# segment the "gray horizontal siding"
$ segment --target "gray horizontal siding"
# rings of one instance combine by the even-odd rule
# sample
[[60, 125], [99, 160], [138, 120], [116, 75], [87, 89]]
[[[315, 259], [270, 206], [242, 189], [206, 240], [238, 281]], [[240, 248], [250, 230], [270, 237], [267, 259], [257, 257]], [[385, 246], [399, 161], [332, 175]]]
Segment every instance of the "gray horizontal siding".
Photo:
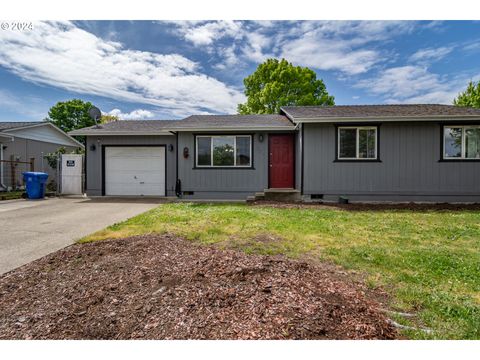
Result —
[[327, 198], [341, 195], [354, 196], [362, 200], [418, 200], [441, 201], [449, 198], [455, 201], [474, 199], [480, 192], [480, 162], [439, 162], [441, 140], [439, 123], [385, 123], [380, 125], [380, 135], [379, 154], [381, 162], [334, 162], [336, 149], [335, 142], [336, 135], [334, 124], [305, 124], [304, 184], [304, 194], [324, 194]]
[[[167, 196], [175, 196], [175, 190], [176, 172], [175, 157], [176, 151], [175, 146], [176, 136], [109, 136], [97, 137], [89, 136], [86, 143], [87, 165], [87, 194], [91, 196], [102, 196], [102, 146], [115, 145], [129, 145], [133, 146], [140, 145], [166, 145], [167, 169], [166, 177], [167, 187]], [[167, 151], [170, 144], [174, 146], [174, 152]], [[93, 143], [96, 148], [93, 152], [90, 148]]]
[[[194, 140], [195, 134], [188, 132], [181, 132], [178, 137], [179, 158], [178, 165], [178, 176], [182, 183], [182, 191], [195, 191], [194, 196], [185, 196], [195, 198], [220, 198], [245, 199], [245, 197], [268, 187], [268, 136], [264, 133], [264, 140], [260, 143], [258, 134], [252, 135], [253, 143], [253, 169], [195, 169], [195, 154], [194, 150], [195, 144]], [[186, 160], [183, 156], [183, 150], [186, 146], [189, 150], [189, 156]]]

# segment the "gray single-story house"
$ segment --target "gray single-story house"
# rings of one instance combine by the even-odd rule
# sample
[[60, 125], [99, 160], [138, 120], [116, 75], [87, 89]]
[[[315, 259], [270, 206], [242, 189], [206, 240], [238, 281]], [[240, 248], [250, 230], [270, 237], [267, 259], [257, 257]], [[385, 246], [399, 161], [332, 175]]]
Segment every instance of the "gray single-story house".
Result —
[[89, 196], [177, 196], [194, 199], [245, 199], [249, 197], [285, 193], [306, 200], [336, 201], [343, 196], [352, 201], [393, 201], [480, 202], [480, 109], [442, 105], [415, 105], [313, 106], [284, 106], [279, 115], [194, 115], [181, 120], [118, 121], [74, 131], [69, 134], [86, 136], [86, 189]]
[[51, 123], [43, 121], [38, 122], [0, 122], [0, 191], [15, 188], [23, 185], [22, 171], [30, 170], [30, 164], [24, 164], [27, 162], [32, 162], [33, 171], [41, 171], [49, 174], [50, 179], [55, 178], [55, 172], [44, 158], [46, 154], [54, 152], [63, 147], [69, 152], [84, 148], [82, 144]]

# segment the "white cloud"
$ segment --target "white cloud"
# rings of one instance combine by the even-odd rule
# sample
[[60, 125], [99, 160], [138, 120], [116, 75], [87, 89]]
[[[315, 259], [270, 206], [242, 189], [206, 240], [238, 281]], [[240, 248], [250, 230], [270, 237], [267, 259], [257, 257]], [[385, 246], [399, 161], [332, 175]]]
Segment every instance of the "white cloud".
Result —
[[26, 32], [0, 31], [0, 64], [25, 80], [58, 87], [74, 92], [107, 97], [119, 100], [155, 105], [171, 112], [172, 116], [181, 116], [202, 111], [225, 112], [235, 111], [237, 104], [245, 100], [241, 92], [228, 86], [222, 82], [200, 72], [196, 63], [183, 56], [176, 54], [164, 54], [126, 49], [118, 42], [106, 41], [67, 22], [40, 22], [35, 24], [34, 31]]
[[[219, 69], [230, 69], [237, 66], [241, 62], [262, 63], [267, 57], [283, 57], [299, 65], [312, 67], [321, 70], [334, 70], [350, 75], [360, 74], [369, 71], [375, 64], [389, 60], [389, 56], [377, 49], [376, 43], [388, 40], [403, 33], [412, 31], [416, 27], [416, 22], [400, 21], [299, 21], [239, 22], [212, 21], [203, 23], [175, 22], [178, 31], [183, 38], [210, 53], [215, 53], [222, 59], [221, 63], [214, 66]], [[218, 46], [218, 42], [227, 40], [232, 44], [225, 52], [225, 45]]]
[[384, 97], [385, 103], [433, 103], [452, 104], [453, 100], [462, 89], [466, 86], [468, 79], [463, 76], [459, 76], [452, 79], [432, 73], [425, 67], [415, 65], [406, 65], [408, 66], [395, 67], [384, 70], [377, 77], [363, 80], [357, 83], [356, 87], [365, 89], [370, 93]]
[[449, 54], [454, 50], [454, 46], [448, 47], [428, 48], [419, 50], [409, 57], [410, 62], [422, 62], [437, 61], [443, 58]]
[[316, 37], [307, 36], [287, 43], [283, 48], [282, 56], [295, 63], [311, 67], [322, 70], [336, 70], [344, 72], [351, 75], [363, 73], [369, 70], [375, 64], [380, 61], [380, 55], [377, 51], [364, 49], [353, 50], [345, 43], [340, 42], [333, 40], [318, 40]]
[[181, 22], [176, 22], [185, 40], [189, 41], [196, 46], [200, 46], [211, 45], [216, 40], [218, 40], [224, 37], [234, 37], [241, 29], [241, 23], [234, 21], [214, 21], [203, 23]]
[[354, 75], [364, 73], [370, 70], [375, 64], [386, 61], [390, 58], [375, 46], [377, 42], [387, 40], [403, 33], [411, 32], [416, 23], [401, 21], [323, 21], [321, 22], [305, 22], [292, 29], [289, 35], [294, 35], [294, 38], [282, 41], [282, 49], [281, 56], [300, 64], [323, 70], [337, 70], [349, 75]]
[[155, 115], [152, 111], [151, 111], [143, 109], [137, 109], [130, 112], [124, 113], [119, 109], [113, 109], [106, 114], [118, 117], [118, 119], [123, 120], [143, 120], [150, 119], [156, 116]]

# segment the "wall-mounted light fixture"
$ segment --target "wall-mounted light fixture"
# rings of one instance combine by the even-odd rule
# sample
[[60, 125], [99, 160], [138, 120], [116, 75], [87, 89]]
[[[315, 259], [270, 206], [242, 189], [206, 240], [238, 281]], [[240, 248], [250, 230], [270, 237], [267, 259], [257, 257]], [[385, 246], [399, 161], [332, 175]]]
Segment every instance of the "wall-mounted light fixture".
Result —
[[173, 144], [169, 144], [168, 147], [168, 151], [171, 152], [175, 149], [174, 148]]
[[183, 155], [186, 160], [189, 156], [189, 149], [188, 147], [184, 147], [183, 151]]
[[259, 134], [259, 142], [263, 142], [264, 138], [264, 135], [263, 134]]
[[91, 144], [89, 149], [91, 150], [89, 151], [95, 151], [96, 149], [96, 145], [95, 144]]

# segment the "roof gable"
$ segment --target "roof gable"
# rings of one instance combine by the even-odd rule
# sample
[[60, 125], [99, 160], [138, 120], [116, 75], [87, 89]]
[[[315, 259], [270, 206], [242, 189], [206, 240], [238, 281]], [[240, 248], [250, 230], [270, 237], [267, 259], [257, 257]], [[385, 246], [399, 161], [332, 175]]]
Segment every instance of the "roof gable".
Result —
[[15, 137], [39, 141], [57, 144], [66, 146], [83, 147], [81, 143], [74, 139], [70, 136], [54, 125], [48, 122], [31, 122], [29, 123], [16, 123], [16, 126], [11, 126], [7, 128], [4, 127], [1, 131], [2, 134], [7, 134]]

